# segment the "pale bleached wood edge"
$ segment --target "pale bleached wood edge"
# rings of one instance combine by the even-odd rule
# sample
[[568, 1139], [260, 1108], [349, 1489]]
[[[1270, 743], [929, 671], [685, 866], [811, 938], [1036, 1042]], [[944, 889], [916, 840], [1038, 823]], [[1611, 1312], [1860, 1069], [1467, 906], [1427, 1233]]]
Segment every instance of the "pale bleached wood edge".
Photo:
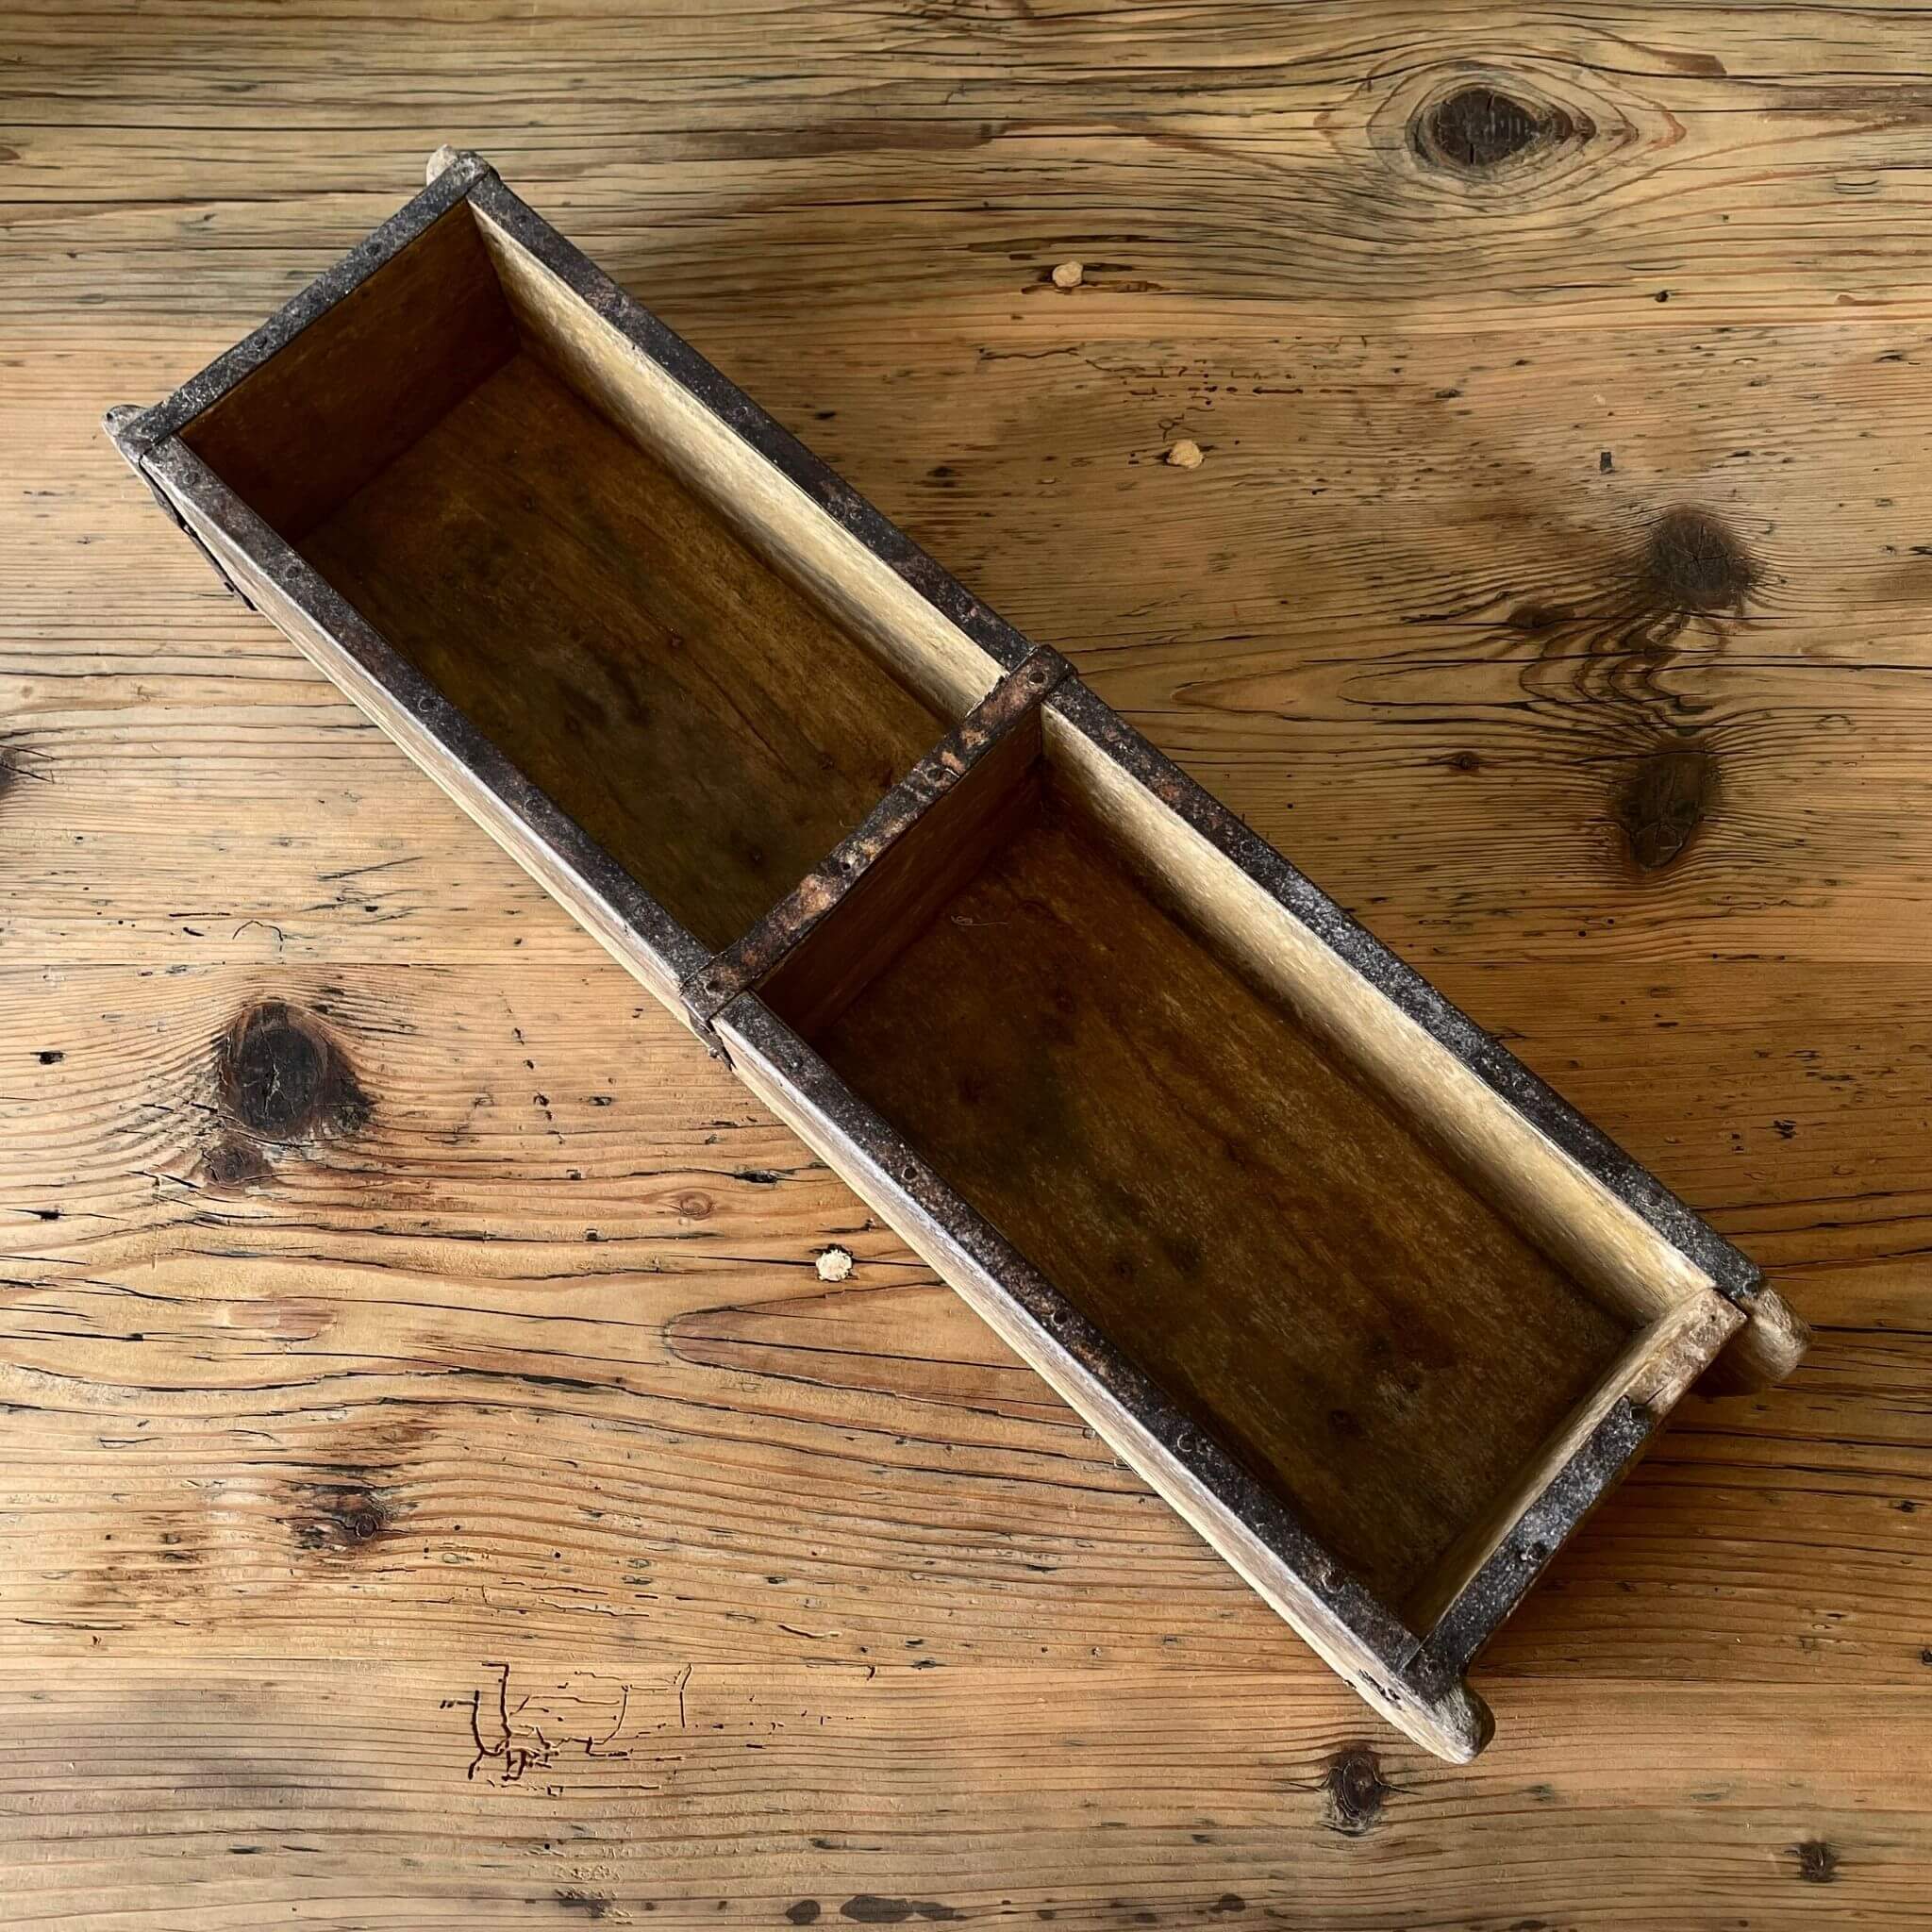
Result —
[[[858, 548], [916, 596], [898, 620], [922, 628], [914, 613], [924, 605], [989, 661], [988, 673], [973, 669], [970, 691], [956, 672], [948, 696], [956, 716], [982, 697], [1000, 675], [1018, 669], [1035, 647], [659, 318], [640, 303], [510, 190], [480, 158], [464, 154], [436, 183], [467, 167], [475, 173], [467, 196], [504, 279], [513, 310], [534, 285], [522, 267], [532, 263], [543, 273], [545, 292], [565, 291], [578, 315], [595, 325], [629, 358], [631, 369], [663, 379], [667, 396], [691, 399]], [[876, 591], [849, 598], [835, 558], [812, 581], [861, 624], [895, 615]], [[684, 438], [673, 435], [657, 453], [676, 466]], [[701, 469], [685, 479], [708, 491], [714, 480]], [[584, 371], [572, 368], [566, 376], [579, 380]]]

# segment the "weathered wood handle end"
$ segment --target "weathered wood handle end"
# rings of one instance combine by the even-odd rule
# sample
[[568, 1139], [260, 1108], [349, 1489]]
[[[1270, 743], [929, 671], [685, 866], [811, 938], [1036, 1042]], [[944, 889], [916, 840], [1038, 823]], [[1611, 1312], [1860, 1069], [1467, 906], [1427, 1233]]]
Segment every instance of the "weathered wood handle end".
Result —
[[120, 404], [111, 407], [105, 411], [102, 420], [103, 428], [123, 454], [126, 456], [125, 434], [129, 426], [146, 412], [141, 405]]
[[1812, 1332], [1774, 1291], [1763, 1289], [1745, 1305], [1748, 1319], [1694, 1386], [1699, 1395], [1717, 1396], [1756, 1392], [1781, 1383], [1796, 1369], [1809, 1346]]

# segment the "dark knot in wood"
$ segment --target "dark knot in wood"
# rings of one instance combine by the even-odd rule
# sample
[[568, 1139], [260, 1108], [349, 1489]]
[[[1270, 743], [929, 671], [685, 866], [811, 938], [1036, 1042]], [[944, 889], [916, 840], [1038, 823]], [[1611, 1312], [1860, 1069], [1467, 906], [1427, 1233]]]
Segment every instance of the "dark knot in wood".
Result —
[[1822, 1884], [1834, 1882], [1840, 1859], [1835, 1850], [1826, 1840], [1814, 1840], [1803, 1841], [1790, 1848], [1798, 1862], [1797, 1875], [1801, 1881]]
[[1538, 144], [1548, 145], [1578, 132], [1577, 123], [1560, 108], [1534, 107], [1488, 86], [1469, 85], [1420, 109], [1410, 125], [1411, 145], [1424, 159], [1468, 174], [1484, 174]]
[[1381, 1777], [1378, 1758], [1366, 1742], [1346, 1745], [1333, 1756], [1322, 1784], [1326, 1795], [1326, 1824], [1329, 1829], [1354, 1837], [1367, 1832], [1379, 1821], [1385, 1800], [1393, 1789]]
[[1660, 608], [1694, 614], [1740, 609], [1757, 585], [1761, 572], [1746, 549], [1722, 520], [1708, 510], [1682, 505], [1667, 511], [1653, 524], [1645, 539], [1642, 566], [1645, 582]]
[[262, 1141], [283, 1142], [355, 1131], [367, 1122], [372, 1106], [339, 1049], [316, 1021], [277, 1000], [251, 1007], [237, 1018], [221, 1044], [218, 1081], [224, 1109], [233, 1122]]
[[1619, 777], [1611, 801], [1611, 816], [1623, 832], [1632, 863], [1646, 872], [1663, 871], [1682, 856], [1714, 807], [1718, 783], [1718, 759], [1700, 745], [1666, 746], [1643, 756]]
[[292, 1523], [294, 1541], [301, 1549], [343, 1552], [372, 1541], [391, 1525], [391, 1512], [379, 1496], [362, 1486], [304, 1485], [307, 1506]]

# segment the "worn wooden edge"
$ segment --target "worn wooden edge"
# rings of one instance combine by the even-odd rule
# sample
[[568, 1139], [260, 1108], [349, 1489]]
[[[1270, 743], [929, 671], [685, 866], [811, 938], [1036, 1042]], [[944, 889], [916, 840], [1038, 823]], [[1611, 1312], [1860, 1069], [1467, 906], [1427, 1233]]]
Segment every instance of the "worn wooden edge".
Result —
[[[1574, 1483], [1576, 1457], [1602, 1459], [1604, 1425], [1622, 1409], [1634, 1407], [1662, 1423], [1689, 1387], [1747, 1319], [1740, 1307], [1707, 1287], [1635, 1334], [1582, 1404], [1562, 1422], [1490, 1506], [1490, 1514], [1458, 1538], [1403, 1607], [1413, 1626], [1425, 1632], [1424, 1645], [1448, 1644], [1459, 1670], [1514, 1609], [1561, 1543], [1545, 1533], [1541, 1515], [1552, 1488]], [[1577, 1526], [1585, 1505], [1566, 1520], [1565, 1537]], [[1631, 1447], [1630, 1461], [1643, 1445]]]
[[490, 740], [281, 537], [243, 502], [179, 439], [171, 437], [137, 458], [137, 467], [176, 521], [191, 532], [231, 585], [240, 575], [257, 592], [252, 605], [274, 599], [284, 608], [269, 612], [318, 667], [580, 920], [625, 964], [680, 1013], [676, 989], [710, 954], [542, 790], [521, 773]]
[[1782, 1382], [1801, 1364], [1810, 1345], [1812, 1331], [1775, 1291], [1766, 1288], [1740, 1302], [1750, 1319], [1696, 1383], [1699, 1393], [1714, 1397], [1756, 1392]]
[[996, 662], [1003, 672], [1018, 669], [1035, 647], [658, 317], [615, 282], [485, 167], [469, 190], [468, 199], [640, 354], [656, 365]]
[[1706, 1275], [1717, 1291], [1744, 1308], [1751, 1321], [1729, 1347], [1751, 1374], [1751, 1336], [1759, 1336], [1762, 1378], [1779, 1380], [1802, 1357], [1805, 1331], [1774, 1291], [1766, 1289], [1758, 1267], [1519, 1059], [1389, 949], [1225, 806], [1193, 781], [1077, 677], [1065, 682], [1049, 701], [1051, 709], [1187, 824], [1392, 1005], [1455, 1057], [1492, 1092]]
[[1663, 1420], [1662, 1412], [1620, 1394], [1585, 1441], [1520, 1515], [1485, 1561], [1433, 1624], [1414, 1666], [1421, 1680], [1456, 1679], [1518, 1606], [1561, 1547], [1633, 1466]]
[[855, 1094], [831, 1067], [755, 993], [745, 993], [718, 1013], [713, 1023], [734, 1070], [1024, 1358], [1357, 1691], [1413, 1740], [1452, 1761], [1466, 1762], [1484, 1747], [1493, 1728], [1487, 1706], [1434, 1659], [1416, 1676], [1423, 1642], [1389, 1607], [1303, 1525], [1291, 1510], [1174, 1405], [1158, 1385], [943, 1180], [895, 1127]]
[[108, 425], [110, 435], [131, 460], [175, 433], [223, 397], [419, 237], [437, 220], [453, 208], [491, 172], [487, 162], [475, 153], [459, 153], [419, 193], [233, 347], [220, 355], [161, 401]]
[[1071, 666], [1057, 652], [1039, 646], [924, 755], [864, 819], [770, 911], [739, 939], [722, 950], [684, 985], [683, 995], [696, 1022], [706, 1024], [735, 997], [764, 980], [858, 889], [930, 808], [960, 783], [1013, 727], [1038, 708], [1071, 674]]

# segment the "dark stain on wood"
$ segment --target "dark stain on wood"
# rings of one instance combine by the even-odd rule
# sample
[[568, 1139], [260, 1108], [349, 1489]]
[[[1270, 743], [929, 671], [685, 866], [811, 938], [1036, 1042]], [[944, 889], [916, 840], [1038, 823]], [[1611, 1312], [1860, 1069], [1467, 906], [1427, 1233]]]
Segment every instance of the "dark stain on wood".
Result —
[[218, 1083], [223, 1113], [236, 1125], [264, 1142], [286, 1143], [356, 1132], [367, 1123], [373, 1107], [339, 1046], [317, 1021], [279, 1001], [267, 1001], [246, 1009], [234, 1023], [219, 1047]]
[[1533, 706], [1568, 720], [1587, 704], [1615, 741], [1607, 762], [1606, 816], [1619, 833], [1624, 857], [1638, 874], [1657, 874], [1681, 863], [1719, 805], [1722, 774], [1717, 743], [1706, 726], [1704, 707], [1667, 682], [1665, 675], [1687, 650], [1707, 658], [1724, 651], [1730, 624], [1747, 622], [1766, 576], [1766, 565], [1721, 514], [1696, 505], [1675, 505], [1654, 515], [1618, 554], [1607, 548], [1594, 562], [1595, 588], [1566, 584], [1569, 596], [1522, 596], [1506, 607], [1496, 641], [1520, 657], [1519, 685]]
[[962, 1911], [943, 1904], [866, 1894], [858, 1894], [841, 1907], [841, 1916], [857, 1923], [896, 1924], [916, 1918], [932, 1922], [960, 1921], [966, 1916]]
[[1379, 1762], [1373, 1749], [1365, 1741], [1345, 1745], [1332, 1757], [1322, 1785], [1326, 1798], [1324, 1823], [1329, 1829], [1347, 1836], [1362, 1836], [1380, 1821], [1385, 1801], [1393, 1790], [1381, 1776]]
[[1707, 509], [1679, 505], [1659, 515], [1645, 537], [1641, 566], [1643, 578], [1657, 605], [1666, 610], [1702, 614], [1740, 611], [1760, 578], [1759, 567], [1724, 521]]
[[1835, 1882], [1840, 1860], [1840, 1856], [1829, 1842], [1822, 1840], [1810, 1840], [1794, 1844], [1790, 1850], [1797, 1862], [1797, 1875], [1801, 1882], [1826, 1884]]
[[1719, 779], [1718, 760], [1707, 748], [1695, 744], [1664, 745], [1644, 755], [1624, 770], [1614, 785], [1610, 816], [1623, 833], [1631, 862], [1643, 872], [1663, 872], [1681, 858], [1716, 806]]
[[1472, 84], [1421, 109], [1410, 124], [1411, 145], [1420, 158], [1466, 173], [1484, 173], [1537, 145], [1553, 143], [1580, 132], [1578, 121], [1559, 108], [1533, 107], [1491, 87]]
[[1575, 587], [1568, 596], [1530, 595], [1510, 603], [1501, 620], [1502, 641], [1531, 641], [1537, 655], [1523, 665], [1523, 688], [1531, 700], [1610, 699], [1647, 727], [1647, 735], [1679, 723], [1689, 706], [1657, 683], [1688, 629], [1700, 627], [1700, 648], [1722, 647], [1724, 620], [1744, 621], [1767, 574], [1761, 560], [1719, 514], [1700, 507], [1680, 504], [1654, 515], [1622, 555], [1606, 548], [1592, 565], [1595, 588]]
[[36, 769], [34, 749], [24, 741], [21, 734], [14, 734], [10, 741], [0, 743], [0, 798], [4, 798], [25, 779], [35, 779], [42, 783], [49, 782], [46, 771]]
[[1209, 1916], [1226, 1916], [1238, 1914], [1245, 1910], [1247, 1902], [1242, 1895], [1233, 1892], [1224, 1892], [1209, 1908]]
[[808, 1925], [816, 1923], [821, 1915], [821, 1906], [816, 1898], [802, 1898], [787, 1908], [783, 1916], [792, 1925]]
[[[1686, 50], [1674, 49], [1632, 40], [1625, 42], [1632, 50], [1654, 58], [1679, 74], [1701, 77], [1725, 78], [1729, 71], [1721, 58], [1713, 54]], [[1871, 97], [1868, 92], [1864, 97], [1869, 105]]]

